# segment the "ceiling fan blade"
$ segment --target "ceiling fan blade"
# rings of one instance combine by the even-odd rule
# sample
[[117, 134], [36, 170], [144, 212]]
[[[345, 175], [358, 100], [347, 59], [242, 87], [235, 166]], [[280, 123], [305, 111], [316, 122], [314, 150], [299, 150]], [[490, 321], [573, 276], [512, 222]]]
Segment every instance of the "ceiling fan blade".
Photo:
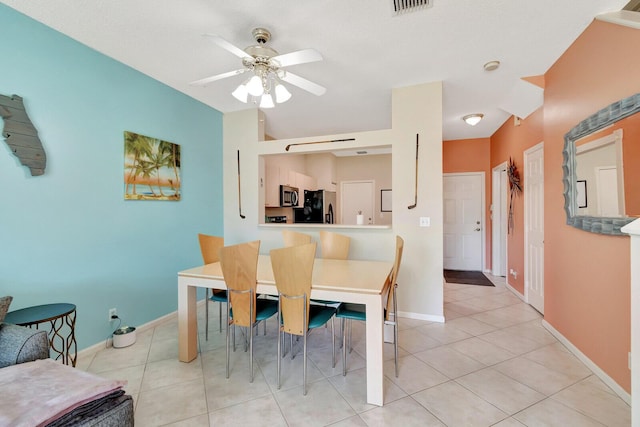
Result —
[[307, 48], [309, 49], [305, 49], [293, 52], [276, 56], [270, 59], [277, 61], [280, 66], [283, 67], [300, 64], [324, 60], [322, 56], [319, 52], [311, 48]]
[[244, 68], [212, 76], [195, 81], [189, 83], [190, 85], [197, 86], [205, 86], [210, 83], [219, 80], [229, 77], [242, 74], [249, 69]]
[[214, 34], [205, 34], [204, 36], [209, 38], [220, 47], [241, 58], [251, 58], [251, 56], [241, 49], [219, 36]]
[[323, 87], [306, 79], [286, 71], [279, 77], [284, 81], [307, 91], [315, 95], [320, 96], [326, 92], [326, 88]]

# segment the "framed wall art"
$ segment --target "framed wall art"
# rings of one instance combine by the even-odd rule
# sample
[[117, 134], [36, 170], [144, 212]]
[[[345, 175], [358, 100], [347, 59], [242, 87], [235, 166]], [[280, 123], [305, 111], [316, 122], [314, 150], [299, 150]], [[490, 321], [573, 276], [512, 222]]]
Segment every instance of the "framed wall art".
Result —
[[125, 200], [154, 200], [177, 201], [181, 199], [180, 158], [180, 145], [136, 133], [124, 131], [124, 149], [125, 153], [124, 166], [124, 178]]

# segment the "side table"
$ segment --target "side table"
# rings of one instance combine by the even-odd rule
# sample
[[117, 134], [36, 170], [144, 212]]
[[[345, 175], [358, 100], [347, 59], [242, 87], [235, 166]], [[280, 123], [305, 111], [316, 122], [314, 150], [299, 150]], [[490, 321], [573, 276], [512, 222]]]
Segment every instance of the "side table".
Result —
[[[76, 305], [67, 303], [55, 303], [29, 307], [8, 312], [4, 322], [32, 328], [34, 324], [37, 330], [40, 323], [50, 322], [49, 341], [51, 350], [56, 354], [55, 360], [62, 359], [63, 364], [76, 366], [77, 347], [75, 333]], [[69, 330], [65, 338], [62, 334], [62, 329], [65, 324], [68, 326]], [[69, 352], [73, 346], [73, 353]]]

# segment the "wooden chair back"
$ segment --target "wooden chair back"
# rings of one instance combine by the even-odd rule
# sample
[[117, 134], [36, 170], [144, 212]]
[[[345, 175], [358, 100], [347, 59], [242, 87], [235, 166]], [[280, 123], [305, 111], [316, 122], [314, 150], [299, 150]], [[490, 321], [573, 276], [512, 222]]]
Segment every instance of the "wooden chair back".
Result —
[[337, 233], [325, 231], [320, 231], [321, 252], [322, 258], [329, 259], [340, 259], [344, 260], [348, 259], [349, 248], [350, 244], [350, 238], [346, 236]]
[[270, 250], [270, 256], [275, 280], [279, 295], [279, 306], [282, 319], [281, 331], [300, 336], [306, 333], [308, 323], [312, 277], [316, 248], [316, 242], [302, 245]]
[[310, 235], [289, 230], [282, 230], [283, 238], [285, 247], [289, 247], [311, 243], [312, 239]]
[[224, 237], [213, 236], [204, 234], [198, 234], [199, 242], [202, 256], [204, 264], [214, 263], [219, 261], [219, 254], [220, 248], [224, 247]]
[[257, 269], [260, 241], [251, 242], [224, 247], [220, 249], [220, 262], [224, 279], [228, 290], [227, 295], [233, 315], [229, 320], [229, 324], [235, 324], [241, 326], [248, 327], [256, 322], [256, 299], [257, 277]]
[[383, 304], [386, 308], [386, 320], [389, 320], [389, 314], [393, 312], [395, 317], [396, 306], [397, 304], [395, 300], [396, 297], [395, 292], [397, 285], [397, 277], [399, 270], [403, 253], [404, 241], [400, 236], [396, 236], [396, 246], [394, 264], [390, 273], [385, 283], [385, 287], [383, 289], [383, 295], [386, 295], [386, 304], [383, 300]]

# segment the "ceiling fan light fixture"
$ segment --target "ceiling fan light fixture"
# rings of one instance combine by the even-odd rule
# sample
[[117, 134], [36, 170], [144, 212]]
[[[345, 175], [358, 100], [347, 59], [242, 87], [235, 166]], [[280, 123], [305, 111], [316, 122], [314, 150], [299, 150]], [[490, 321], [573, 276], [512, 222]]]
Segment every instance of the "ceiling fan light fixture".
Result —
[[241, 83], [232, 93], [232, 94], [235, 98], [244, 103], [247, 103], [248, 99], [248, 91], [245, 85]]
[[275, 105], [273, 101], [273, 99], [270, 93], [265, 93], [262, 97], [259, 105], [261, 109], [262, 108], [273, 108]]
[[283, 84], [277, 83], [275, 86], [275, 92], [276, 102], [279, 103], [283, 103], [287, 101], [291, 98], [291, 94]]
[[260, 76], [256, 75], [254, 75], [249, 81], [246, 86], [246, 88], [249, 94], [253, 96], [260, 96], [264, 93], [264, 89], [262, 84], [262, 80]]
[[484, 115], [479, 113], [474, 113], [476, 114], [472, 114], [466, 115], [462, 118], [468, 125], [473, 126], [477, 125], [482, 119], [483, 119]]

